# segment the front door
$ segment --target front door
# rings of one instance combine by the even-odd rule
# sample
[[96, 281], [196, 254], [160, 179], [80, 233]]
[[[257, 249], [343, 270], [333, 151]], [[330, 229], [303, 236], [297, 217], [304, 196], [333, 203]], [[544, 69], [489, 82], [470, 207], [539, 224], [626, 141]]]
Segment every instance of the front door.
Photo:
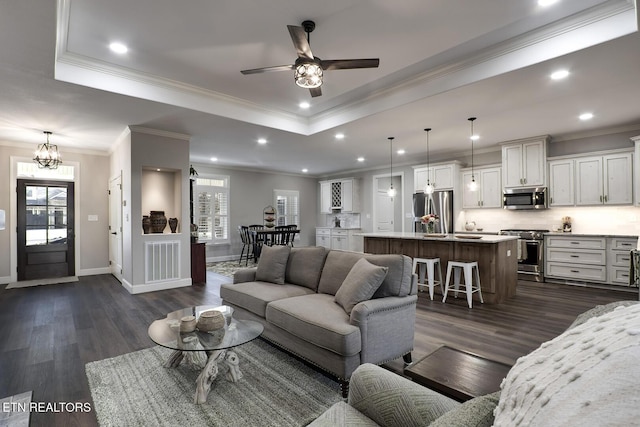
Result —
[[74, 235], [74, 182], [19, 179], [17, 183], [17, 219], [18, 281], [25, 280], [71, 276], [75, 276]]

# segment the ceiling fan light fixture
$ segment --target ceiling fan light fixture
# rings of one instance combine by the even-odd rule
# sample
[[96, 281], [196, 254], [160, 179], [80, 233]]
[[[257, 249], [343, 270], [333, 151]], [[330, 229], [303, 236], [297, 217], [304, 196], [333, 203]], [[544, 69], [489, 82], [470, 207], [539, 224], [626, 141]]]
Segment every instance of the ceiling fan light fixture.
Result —
[[303, 88], [316, 88], [322, 85], [323, 81], [323, 70], [318, 60], [310, 61], [306, 60], [300, 61], [300, 59], [296, 61], [294, 72], [294, 78], [297, 85]]

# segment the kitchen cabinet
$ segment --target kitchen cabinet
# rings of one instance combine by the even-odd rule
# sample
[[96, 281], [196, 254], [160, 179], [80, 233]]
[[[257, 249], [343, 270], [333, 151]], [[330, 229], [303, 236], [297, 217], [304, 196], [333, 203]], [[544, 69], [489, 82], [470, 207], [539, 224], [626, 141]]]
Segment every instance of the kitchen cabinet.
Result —
[[606, 249], [606, 237], [561, 236], [547, 235], [545, 239], [545, 277], [577, 281], [598, 282], [602, 283], [607, 281]]
[[316, 228], [316, 246], [320, 246], [324, 247], [328, 249], [331, 249], [331, 229], [329, 228]]
[[345, 213], [356, 213], [360, 211], [359, 184], [359, 180], [352, 178], [343, 179], [328, 181], [320, 181], [320, 192], [321, 198], [320, 205], [321, 207], [320, 212], [330, 214], [339, 211]]
[[487, 168], [475, 168], [473, 174], [478, 185], [478, 190], [474, 192], [470, 191], [468, 186], [472, 178], [471, 170], [464, 170], [462, 173], [462, 205], [463, 209], [480, 208], [501, 208], [502, 202], [501, 167], [489, 167]]
[[361, 229], [344, 229], [324, 227], [318, 227], [316, 230], [316, 246], [322, 246], [328, 249], [351, 251], [362, 251], [362, 238], [354, 235], [361, 232]]
[[582, 236], [560, 235], [545, 235], [545, 278], [562, 279], [569, 281], [578, 281], [627, 286], [629, 282], [629, 274], [630, 252], [637, 246], [637, 238], [626, 236]]
[[636, 248], [638, 238], [620, 237], [608, 238], [607, 247], [607, 262], [608, 280], [611, 284], [615, 284], [625, 286], [629, 285], [629, 271], [631, 256], [631, 250]]
[[502, 146], [502, 181], [505, 188], [522, 187], [531, 187], [546, 186], [545, 174], [546, 170], [546, 148], [548, 137], [545, 136], [529, 140], [523, 140], [513, 143], [508, 143]]
[[449, 162], [451, 163], [435, 164], [431, 165], [428, 167], [424, 165], [414, 166], [414, 191], [424, 191], [428, 181], [433, 185], [435, 190], [451, 190], [456, 188], [456, 181], [460, 171], [460, 162]]
[[574, 180], [574, 159], [563, 159], [559, 160], [549, 161], [548, 165], [549, 169], [549, 207], [568, 206], [573, 206], [575, 203]]
[[621, 205], [633, 203], [633, 186], [632, 153], [627, 152], [608, 155], [585, 157], [575, 159], [576, 177], [576, 205]]

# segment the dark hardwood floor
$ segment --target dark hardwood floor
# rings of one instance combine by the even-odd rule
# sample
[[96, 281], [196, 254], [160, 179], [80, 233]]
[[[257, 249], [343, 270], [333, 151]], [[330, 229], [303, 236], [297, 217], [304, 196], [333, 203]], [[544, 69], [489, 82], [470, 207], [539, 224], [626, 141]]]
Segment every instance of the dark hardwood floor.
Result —
[[[84, 370], [86, 363], [146, 348], [153, 345], [147, 335], [147, 328], [151, 321], [163, 317], [167, 312], [191, 305], [220, 304], [219, 285], [225, 277], [208, 272], [206, 285], [135, 295], [131, 295], [110, 275], [81, 277], [79, 282], [19, 289], [0, 289], [0, 398], [33, 389], [33, 401], [46, 403], [71, 402], [92, 402]], [[429, 300], [428, 294], [421, 293], [419, 297], [413, 360], [418, 360], [442, 344], [476, 353], [485, 357], [511, 364], [519, 357], [533, 350], [541, 343], [559, 334], [572, 322], [576, 315], [596, 305], [623, 299], [637, 299], [637, 293], [631, 293], [556, 285], [520, 282], [515, 297], [500, 305], [475, 304], [473, 309], [468, 308], [463, 298], [449, 298], [446, 304]], [[32, 415], [31, 426], [96, 426], [95, 414], [91, 413], [36, 413]], [[390, 369], [402, 372], [402, 358], [387, 365]]]

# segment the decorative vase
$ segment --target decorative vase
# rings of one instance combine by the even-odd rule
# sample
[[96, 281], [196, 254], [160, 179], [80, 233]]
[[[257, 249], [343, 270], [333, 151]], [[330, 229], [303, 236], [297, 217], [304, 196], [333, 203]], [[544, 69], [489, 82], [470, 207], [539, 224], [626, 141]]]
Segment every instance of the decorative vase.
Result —
[[168, 222], [171, 232], [172, 233], [176, 233], [177, 228], [178, 224], [178, 219], [176, 218], [169, 218]]
[[167, 224], [167, 219], [163, 211], [150, 211], [151, 233], [163, 233], [164, 230]]
[[148, 215], [144, 215], [142, 219], [142, 223], [143, 233], [145, 234], [149, 234], [150, 229], [151, 225], [151, 221], [149, 216]]
[[434, 234], [435, 230], [435, 224], [431, 222], [430, 222], [428, 223], [427, 224], [427, 234]]

